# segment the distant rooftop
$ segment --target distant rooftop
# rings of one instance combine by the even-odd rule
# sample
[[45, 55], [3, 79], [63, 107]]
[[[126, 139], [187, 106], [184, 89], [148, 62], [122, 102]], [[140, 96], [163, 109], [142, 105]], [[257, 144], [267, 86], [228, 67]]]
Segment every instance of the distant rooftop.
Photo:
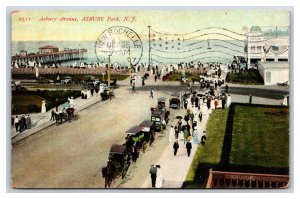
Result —
[[48, 45], [46, 46], [41, 47], [38, 49], [57, 49], [59, 47], [51, 46], [52, 45]]
[[273, 62], [259, 62], [260, 65], [263, 66], [264, 69], [286, 69], [290, 67], [290, 63], [287, 61], [281, 61], [277, 62], [271, 61]]
[[262, 33], [262, 31], [260, 27], [258, 26], [252, 26], [250, 32], [253, 33]]

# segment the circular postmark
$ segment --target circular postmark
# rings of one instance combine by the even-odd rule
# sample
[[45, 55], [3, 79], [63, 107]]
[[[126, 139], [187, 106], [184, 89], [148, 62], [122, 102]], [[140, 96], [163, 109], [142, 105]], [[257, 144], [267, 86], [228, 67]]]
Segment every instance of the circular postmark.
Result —
[[99, 36], [96, 41], [95, 46], [95, 51], [98, 61], [105, 60], [110, 56], [112, 62], [120, 62], [125, 63], [125, 62], [129, 63], [133, 66], [137, 65], [141, 59], [143, 52], [143, 47], [142, 42], [139, 36], [136, 32], [129, 28], [124, 26], [113, 26], [103, 31]]

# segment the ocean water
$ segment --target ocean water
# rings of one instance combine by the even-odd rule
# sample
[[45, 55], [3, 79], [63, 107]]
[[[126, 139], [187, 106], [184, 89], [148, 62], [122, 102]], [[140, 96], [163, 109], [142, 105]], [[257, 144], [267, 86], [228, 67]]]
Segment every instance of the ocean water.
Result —
[[[197, 63], [199, 61], [203, 63], [212, 62], [228, 63], [232, 61], [234, 56], [244, 56], [244, 42], [239, 40], [216, 40], [212, 39], [210, 40], [198, 40], [182, 41], [175, 46], [173, 41], [165, 40], [161, 40], [160, 43], [155, 42], [151, 42], [151, 60], [152, 64], [174, 64], [184, 62], [184, 63], [193, 62]], [[95, 41], [20, 41], [16, 42], [12, 42], [11, 49], [11, 55], [19, 54], [22, 49], [30, 53], [37, 53], [40, 47], [48, 45], [59, 47], [60, 51], [66, 48], [73, 49], [87, 49], [86, 59], [76, 61], [78, 62], [93, 63], [105, 62], [103, 63], [108, 63], [108, 57], [103, 55], [96, 56], [95, 49]], [[140, 57], [138, 64], [145, 63], [143, 64], [148, 64], [149, 56], [149, 40], [142, 41], [143, 47], [143, 52], [130, 52], [138, 58]], [[128, 59], [129, 55], [120, 56], [116, 55], [112, 57], [111, 62], [124, 66], [128, 66], [129, 64]], [[72, 65], [74, 61], [64, 62], [61, 65]], [[161, 42], [163, 45], [159, 46]]]

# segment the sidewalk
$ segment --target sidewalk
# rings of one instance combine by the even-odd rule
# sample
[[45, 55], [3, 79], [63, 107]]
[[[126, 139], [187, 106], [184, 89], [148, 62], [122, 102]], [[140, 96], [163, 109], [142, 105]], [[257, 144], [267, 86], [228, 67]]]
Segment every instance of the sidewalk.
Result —
[[[183, 141], [179, 141], [179, 147], [178, 152], [176, 156], [173, 155], [173, 145], [174, 141], [171, 141], [166, 148], [159, 159], [155, 164], [161, 166], [164, 181], [163, 188], [181, 188], [189, 170], [189, 168], [194, 158], [198, 145], [192, 143], [192, 149], [190, 157], [187, 156], [187, 152]], [[199, 140], [200, 141], [206, 126], [209, 116], [209, 114], [203, 116], [201, 123], [198, 120], [197, 124]], [[150, 173], [147, 178], [143, 184], [142, 184], [141, 188], [152, 188]], [[169, 127], [166, 132], [168, 138], [169, 136]], [[148, 173], [148, 170], [144, 171]]]
[[[15, 127], [13, 126], [12, 125], [11, 132], [12, 143], [15, 143], [20, 140], [41, 130], [50, 126], [55, 125], [55, 121], [50, 121], [51, 117], [51, 110], [49, 110], [45, 113], [36, 113], [30, 114], [32, 124], [32, 128], [30, 129], [26, 129], [25, 131], [21, 132], [16, 132]], [[101, 98], [99, 94], [95, 94], [89, 99], [81, 99], [80, 97], [75, 99], [75, 108], [78, 112], [85, 109], [92, 105], [101, 101]]]

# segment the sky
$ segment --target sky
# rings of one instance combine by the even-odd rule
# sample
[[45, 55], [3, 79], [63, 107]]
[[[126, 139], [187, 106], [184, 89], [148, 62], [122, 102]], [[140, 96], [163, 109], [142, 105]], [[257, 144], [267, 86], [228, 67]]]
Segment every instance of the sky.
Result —
[[[25, 41], [52, 40], [56, 41], [65, 40], [79, 41], [86, 40], [96, 40], [99, 35], [108, 28], [114, 26], [125, 26], [132, 29], [143, 39], [148, 38], [148, 26], [150, 25], [152, 29], [160, 32], [164, 32], [176, 34], [182, 34], [191, 32], [208, 27], [217, 27], [226, 28], [241, 33], [245, 33], [244, 26], [249, 27], [254, 25], [261, 26], [290, 26], [290, 16], [288, 11], [272, 10], [103, 10], [93, 11], [89, 10], [81, 11], [49, 11], [45, 10], [41, 11], [27, 10], [25, 11], [14, 11], [11, 13], [12, 27], [12, 41]], [[101, 21], [84, 21], [85, 17], [98, 17]], [[66, 21], [66, 19], [71, 19], [71, 21]]]

